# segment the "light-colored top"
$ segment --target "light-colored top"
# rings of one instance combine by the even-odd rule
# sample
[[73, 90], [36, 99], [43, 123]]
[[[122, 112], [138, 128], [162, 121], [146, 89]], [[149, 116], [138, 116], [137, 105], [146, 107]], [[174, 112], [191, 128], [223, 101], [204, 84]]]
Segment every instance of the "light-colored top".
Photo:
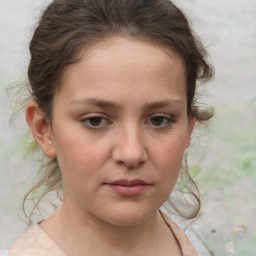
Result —
[[[28, 229], [27, 232], [22, 235], [18, 238], [11, 244], [10, 244], [8, 248], [10, 256], [66, 256], [61, 250], [40, 226], [36, 223]], [[180, 246], [183, 256], [198, 256], [197, 252], [190, 241], [186, 235], [176, 223], [169, 218], [162, 212], [160, 212], [162, 216], [166, 223], [173, 232]]]

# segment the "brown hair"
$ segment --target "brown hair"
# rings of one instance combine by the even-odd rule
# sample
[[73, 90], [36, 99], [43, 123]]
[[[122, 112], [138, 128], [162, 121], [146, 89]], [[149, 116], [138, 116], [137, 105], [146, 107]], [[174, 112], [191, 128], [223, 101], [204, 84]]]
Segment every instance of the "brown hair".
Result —
[[[188, 115], [195, 117], [197, 121], [202, 122], [208, 120], [213, 114], [206, 111], [201, 111], [195, 103], [195, 93], [198, 82], [206, 82], [213, 77], [213, 69], [206, 60], [207, 53], [200, 41], [192, 31], [187, 19], [181, 10], [168, 0], [54, 0], [44, 12], [35, 31], [30, 44], [31, 59], [28, 70], [28, 74], [31, 97], [36, 101], [47, 118], [51, 121], [53, 97], [61, 85], [61, 79], [66, 67], [71, 64], [78, 62], [81, 51], [88, 48], [96, 42], [111, 36], [118, 36], [131, 37], [162, 45], [176, 51], [182, 58], [185, 65], [186, 75], [187, 109]], [[46, 188], [35, 206], [37, 206], [41, 198], [48, 192], [61, 189], [61, 176], [57, 159], [45, 159], [42, 163], [44, 172], [40, 181], [26, 194], [24, 201], [40, 187]], [[200, 208], [200, 198], [196, 184], [189, 175], [187, 167], [183, 167], [191, 185], [186, 182], [185, 188], [193, 195], [196, 200], [194, 211], [187, 215], [183, 213], [171, 202], [174, 209], [182, 215], [189, 218], [196, 216]]]

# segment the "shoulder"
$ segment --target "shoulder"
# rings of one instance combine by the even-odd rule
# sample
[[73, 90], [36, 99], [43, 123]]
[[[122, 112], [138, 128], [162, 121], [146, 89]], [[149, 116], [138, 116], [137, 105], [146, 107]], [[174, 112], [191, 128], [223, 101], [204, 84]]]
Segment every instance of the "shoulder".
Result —
[[[171, 228], [183, 251], [187, 251], [183, 255], [189, 255], [189, 256], [193, 255], [204, 256], [210, 256], [211, 254], [208, 247], [207, 246], [207, 240], [203, 238], [202, 231], [201, 231], [204, 225], [201, 219], [198, 218], [202, 215], [199, 216], [199, 217], [192, 220], [185, 220], [176, 215], [174, 215], [170, 213], [164, 208], [160, 210], [160, 211], [163, 217], [170, 228]], [[193, 250], [194, 254], [188, 252]]]
[[40, 256], [47, 255], [52, 256], [50, 255], [62, 256], [64, 255], [46, 233], [40, 228], [38, 224], [34, 224], [34, 225], [30, 227], [27, 231], [8, 246], [9, 255], [12, 256], [33, 256], [31, 255]]
[[198, 256], [198, 254], [195, 248], [185, 233], [171, 218], [161, 211], [160, 212], [161, 214], [166, 223], [171, 229], [176, 238], [179, 243], [183, 256]]

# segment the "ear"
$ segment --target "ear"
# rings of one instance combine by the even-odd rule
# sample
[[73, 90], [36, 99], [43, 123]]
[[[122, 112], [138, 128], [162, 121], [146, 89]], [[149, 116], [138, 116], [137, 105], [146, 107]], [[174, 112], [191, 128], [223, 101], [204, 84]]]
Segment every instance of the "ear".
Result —
[[188, 117], [188, 136], [187, 143], [186, 147], [189, 147], [191, 142], [191, 136], [196, 122], [196, 118], [194, 117]]
[[45, 155], [50, 158], [54, 158], [57, 156], [56, 155], [53, 138], [53, 134], [51, 126], [49, 120], [46, 119], [38, 107], [38, 104], [34, 101], [30, 101], [32, 102], [29, 102], [26, 108], [26, 120], [29, 126], [33, 136], [38, 145], [44, 154]]

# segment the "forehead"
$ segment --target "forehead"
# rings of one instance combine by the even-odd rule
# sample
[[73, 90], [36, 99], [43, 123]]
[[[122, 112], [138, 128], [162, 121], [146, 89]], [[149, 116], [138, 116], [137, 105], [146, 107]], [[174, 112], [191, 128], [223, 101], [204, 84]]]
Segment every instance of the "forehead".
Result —
[[83, 94], [89, 96], [96, 93], [103, 97], [108, 97], [110, 96], [120, 98], [123, 92], [128, 95], [134, 94], [135, 99], [139, 94], [142, 98], [146, 95], [150, 95], [153, 98], [166, 93], [176, 94], [184, 100], [186, 88], [185, 87], [185, 70], [182, 58], [174, 51], [163, 46], [140, 40], [131, 38], [113, 37], [100, 42], [96, 43], [81, 53], [82, 58], [79, 62], [72, 65], [65, 71], [64, 78], [61, 85], [61, 91], [65, 88], [69, 95], [76, 98]]
[[[159, 67], [162, 65], [166, 67], [166, 69], [173, 67], [173, 61], [175, 61], [175, 67], [184, 69], [184, 65], [183, 60], [179, 54], [173, 49], [162, 44], [159, 44], [145, 40], [129, 37], [113, 36], [95, 43], [90, 46], [85, 48], [81, 50], [78, 56], [80, 55], [80, 61], [69, 66], [65, 71], [65, 75], [66, 75], [82, 66], [86, 63], [92, 67], [99, 68], [105, 67], [104, 69], [110, 64], [114, 64], [113, 59], [114, 59], [123, 65], [140, 64], [142, 63], [145, 67], [151, 65], [151, 66], [155, 64], [155, 67]], [[139, 58], [132, 58], [137, 57]]]

